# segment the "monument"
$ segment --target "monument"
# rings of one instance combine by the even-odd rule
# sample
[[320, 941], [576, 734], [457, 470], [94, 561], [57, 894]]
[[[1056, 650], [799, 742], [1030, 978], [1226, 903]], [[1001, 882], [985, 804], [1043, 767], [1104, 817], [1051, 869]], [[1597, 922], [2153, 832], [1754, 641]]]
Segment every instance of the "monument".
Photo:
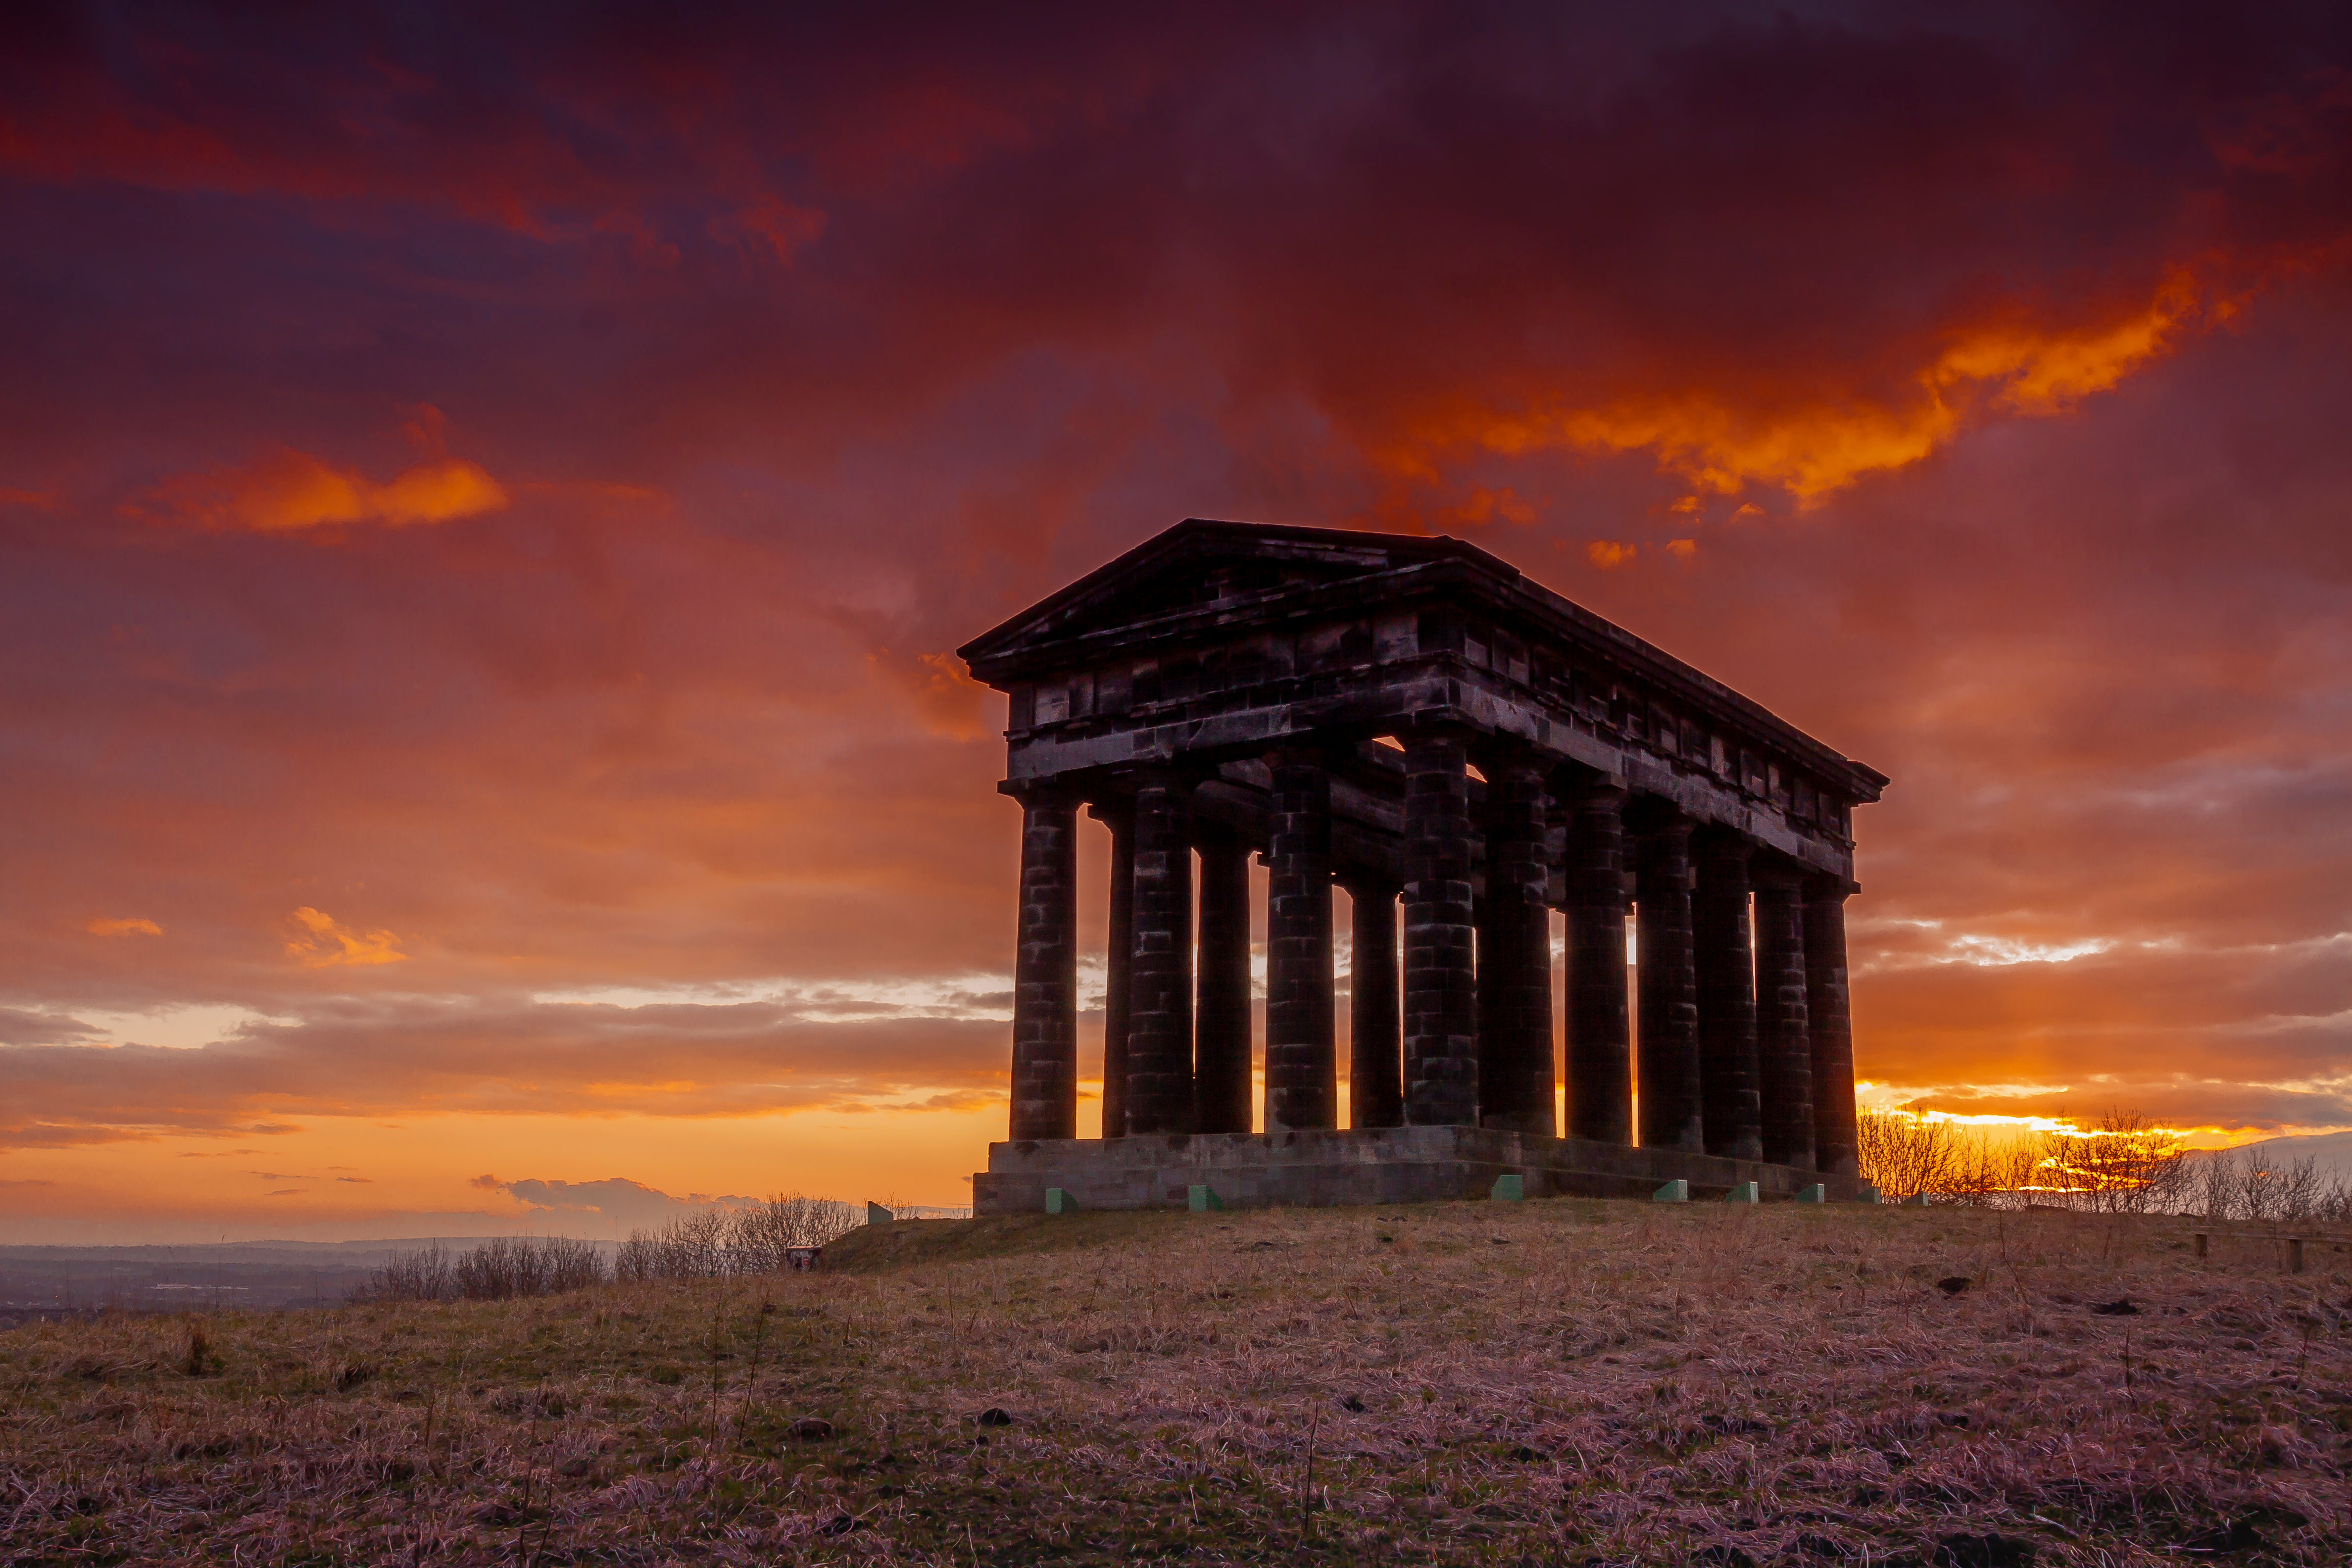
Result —
[[[1546, 588], [1458, 540], [1192, 520], [1171, 528], [959, 649], [975, 679], [1009, 694], [1007, 794], [1023, 807], [1010, 1131], [973, 1182], [977, 1214], [1091, 1207], [1346, 1203], [1566, 1193], [1643, 1196], [1679, 1180], [1693, 1196], [1855, 1196], [1854, 1107], [1843, 910], [1853, 882], [1851, 814], [1888, 783], [1723, 685]], [[1082, 807], [1109, 829], [1111, 870], [1102, 1138], [1079, 1140], [1076, 846]], [[1255, 1132], [1249, 856], [1268, 868], [1262, 1124]], [[1349, 898], [1349, 1126], [1339, 1124], [1333, 889]], [[1559, 1125], [1550, 910], [1565, 916], [1565, 1126]]]

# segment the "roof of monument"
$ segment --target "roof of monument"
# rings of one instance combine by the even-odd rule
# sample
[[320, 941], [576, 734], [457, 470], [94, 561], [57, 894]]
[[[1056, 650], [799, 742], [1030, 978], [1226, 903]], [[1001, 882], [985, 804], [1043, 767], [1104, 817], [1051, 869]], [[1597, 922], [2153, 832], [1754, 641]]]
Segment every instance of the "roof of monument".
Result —
[[1837, 767], [1864, 799], [1874, 798], [1886, 778], [1813, 739], [1734, 689], [1528, 577], [1506, 561], [1458, 538], [1191, 519], [1172, 526], [1019, 613], [956, 650], [979, 680], [1000, 687], [1128, 656], [1146, 647], [1213, 637], [1242, 626], [1367, 610], [1404, 610], [1436, 602], [1479, 609], [1523, 635], [1548, 639], [1601, 660], [1702, 711], [1771, 735], [1819, 764]]

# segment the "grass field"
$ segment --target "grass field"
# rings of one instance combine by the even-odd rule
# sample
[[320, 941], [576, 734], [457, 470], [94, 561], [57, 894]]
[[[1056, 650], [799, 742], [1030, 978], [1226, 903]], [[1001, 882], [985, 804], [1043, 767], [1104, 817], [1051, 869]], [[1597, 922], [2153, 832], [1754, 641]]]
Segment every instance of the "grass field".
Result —
[[[815, 1275], [599, 1289], [537, 1300], [30, 1324], [0, 1335], [0, 1562], [36, 1563], [2115, 1563], [2352, 1561], [2352, 1292], [2343, 1252], [2314, 1249], [2308, 1273], [2285, 1275], [2275, 1243], [2184, 1221], [2065, 1214], [1562, 1202], [909, 1223], [852, 1233]], [[2191, 1255], [2190, 1229], [2217, 1229], [2209, 1258]]]

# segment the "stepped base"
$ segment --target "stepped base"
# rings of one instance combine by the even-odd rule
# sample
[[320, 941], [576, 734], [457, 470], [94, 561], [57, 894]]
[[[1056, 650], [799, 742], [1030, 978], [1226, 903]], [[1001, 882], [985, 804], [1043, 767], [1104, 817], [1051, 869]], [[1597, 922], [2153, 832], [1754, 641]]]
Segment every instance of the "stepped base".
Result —
[[1721, 1199], [1741, 1184], [1752, 1182], [1764, 1201], [1790, 1200], [1819, 1183], [1831, 1201], [1854, 1200], [1866, 1190], [1857, 1178], [1750, 1161], [1460, 1126], [1425, 1126], [1251, 1134], [1150, 1134], [1110, 1140], [1050, 1140], [991, 1143], [988, 1170], [973, 1177], [974, 1215], [1045, 1213], [1047, 1188], [1059, 1189], [1079, 1209], [1187, 1208], [1192, 1186], [1206, 1186], [1228, 1206], [1370, 1205], [1489, 1198], [1498, 1177], [1517, 1174], [1528, 1198], [1564, 1195], [1646, 1198], [1669, 1179], [1685, 1179], [1693, 1200]]

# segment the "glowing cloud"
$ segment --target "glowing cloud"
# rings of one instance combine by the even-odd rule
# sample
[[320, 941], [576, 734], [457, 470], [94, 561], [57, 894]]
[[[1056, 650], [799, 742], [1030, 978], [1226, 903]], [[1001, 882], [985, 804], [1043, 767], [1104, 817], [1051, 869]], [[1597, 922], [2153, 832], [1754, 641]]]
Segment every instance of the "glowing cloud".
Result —
[[[1423, 432], [1420, 440], [1380, 456], [1384, 466], [1403, 476], [1436, 473], [1436, 452], [1468, 446], [1510, 457], [1559, 447], [1602, 452], [1651, 451], [1660, 467], [1703, 491], [1732, 496], [1753, 483], [1776, 485], [1808, 501], [1848, 486], [1869, 474], [1902, 468], [1926, 457], [1992, 412], [2038, 417], [2065, 413], [2091, 395], [2111, 389], [2173, 346], [2184, 329], [2201, 318], [2225, 319], [2235, 307], [2226, 300], [2208, 307], [2195, 280], [2179, 271], [2168, 276], [2150, 299], [2117, 318], [2063, 328], [2015, 321], [1955, 330], [1939, 353], [1910, 377], [1910, 395], [1886, 400], [1825, 400], [1778, 409], [1756, 409], [1703, 390], [1628, 396], [1591, 407], [1560, 407], [1517, 417], [1469, 410]], [[1685, 497], [1674, 510], [1696, 510], [1696, 497]]]
[[140, 918], [115, 919], [95, 918], [87, 922], [85, 929], [91, 934], [105, 937], [133, 935], [161, 936], [163, 932], [161, 926], [150, 920]]
[[397, 950], [400, 939], [388, 930], [360, 933], [315, 909], [306, 906], [294, 910], [291, 918], [302, 924], [310, 933], [308, 937], [286, 943], [287, 952], [308, 967], [319, 968], [340, 964], [364, 966], [404, 962], [410, 956]]
[[163, 516], [220, 531], [285, 533], [361, 525], [400, 526], [443, 523], [502, 509], [509, 503], [507, 490], [481, 467], [462, 459], [446, 458], [422, 463], [379, 485], [354, 470], [339, 468], [308, 454], [286, 448], [244, 468], [183, 477], [161, 487], [151, 505]]

